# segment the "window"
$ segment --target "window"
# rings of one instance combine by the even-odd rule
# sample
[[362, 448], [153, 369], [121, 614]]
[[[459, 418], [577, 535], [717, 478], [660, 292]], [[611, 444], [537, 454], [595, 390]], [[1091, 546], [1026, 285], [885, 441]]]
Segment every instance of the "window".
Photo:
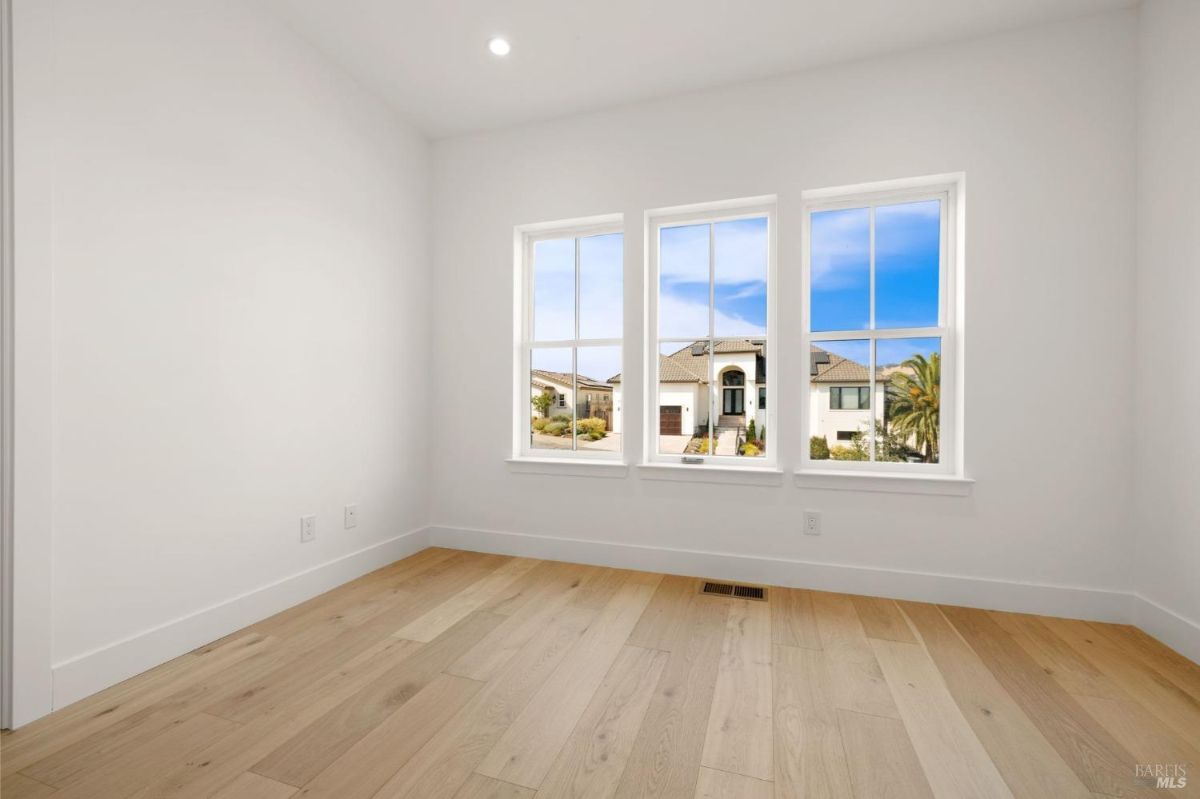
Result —
[[858, 470], [958, 472], [961, 462], [955, 357], [961, 310], [956, 303], [958, 257], [959, 179], [941, 178], [804, 193], [804, 310], [803, 357], [807, 359], [803, 422], [810, 445], [802, 455], [805, 467]]
[[650, 213], [650, 273], [646, 292], [653, 339], [647, 342], [646, 460], [673, 463], [702, 461], [728, 465], [767, 465], [774, 462], [774, 423], [768, 416], [766, 373], [773, 358], [775, 262], [774, 247], [775, 214], [773, 197]]
[[830, 388], [830, 410], [864, 410], [870, 407], [870, 386], [852, 387], [835, 386]]
[[623, 237], [618, 216], [570, 224], [517, 229], [517, 278], [516, 393], [514, 415], [514, 452], [516, 456], [621, 459], [620, 381], [623, 327]]

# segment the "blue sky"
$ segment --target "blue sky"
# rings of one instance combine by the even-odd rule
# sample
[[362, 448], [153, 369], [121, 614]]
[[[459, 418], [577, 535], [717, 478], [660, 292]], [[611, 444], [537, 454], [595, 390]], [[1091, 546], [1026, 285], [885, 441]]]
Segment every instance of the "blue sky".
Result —
[[[660, 234], [660, 338], [701, 338], [709, 335], [709, 235], [714, 236], [714, 334], [719, 337], [761, 336], [766, 334], [768, 237], [766, 217], [662, 228]], [[940, 201], [934, 200], [876, 207], [876, 328], [937, 326], [938, 321]], [[868, 209], [839, 209], [812, 214], [812, 331], [869, 329], [869, 295], [870, 217]], [[623, 235], [618, 233], [580, 239], [580, 338], [620, 338], [622, 334], [622, 279]], [[574, 338], [575, 256], [573, 239], [542, 240], [534, 244], [534, 340], [564, 340]], [[927, 355], [941, 348], [937, 338], [880, 341], [876, 358], [880, 365], [899, 363], [918, 352]], [[619, 348], [580, 348], [580, 373], [602, 380], [621, 371]], [[570, 372], [571, 349], [534, 350], [534, 368]], [[831, 351], [866, 365], [869, 361], [866, 340], [850, 340], [821, 344]], [[783, 297], [782, 306], [796, 308]]]
[[[876, 207], [876, 328], [937, 326], [938, 320], [939, 253], [940, 243], [940, 201], [930, 201]], [[811, 306], [811, 327], [812, 331], [857, 330], [869, 328], [870, 298], [870, 234], [868, 209], [858, 208], [817, 212], [812, 215], [811, 236], [812, 287]]]
[[714, 246], [714, 336], [760, 336], [766, 334], [768, 239], [766, 217], [716, 223], [662, 228], [660, 232], [660, 256], [659, 335], [664, 338], [685, 337], [704, 337], [708, 335], [709, 287], [709, 245], [710, 227]]

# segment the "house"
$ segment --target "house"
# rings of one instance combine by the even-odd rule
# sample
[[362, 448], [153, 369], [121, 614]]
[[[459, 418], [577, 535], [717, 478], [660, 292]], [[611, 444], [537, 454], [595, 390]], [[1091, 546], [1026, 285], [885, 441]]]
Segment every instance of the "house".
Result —
[[[765, 341], [761, 339], [723, 340], [716, 341], [713, 351], [713, 372], [720, 392], [712, 398], [718, 428], [746, 427], [752, 419], [760, 429], [766, 423], [766, 372]], [[709, 416], [709, 346], [707, 342], [699, 341], [681, 346], [677, 351], [660, 356], [658, 401], [660, 414], [659, 435], [691, 436], [707, 427]], [[614, 401], [617, 407], [621, 406], [621, 374], [609, 379], [614, 388]], [[619, 417], [615, 429], [619, 432]]]
[[[869, 429], [872, 407], [882, 408], [888, 378], [896, 367], [880, 368], [875, 390], [876, 402], [870, 403], [869, 367], [813, 345], [810, 354], [810, 430], [824, 432], [829, 446], [848, 445], [856, 434]], [[760, 430], [766, 422], [766, 369], [765, 342], [761, 339], [717, 340], [713, 354], [713, 368], [718, 392], [714, 399], [717, 429], [747, 427], [752, 419]], [[704, 430], [708, 425], [709, 369], [707, 342], [693, 342], [669, 354], [659, 356], [659, 435], [692, 435]], [[622, 381], [620, 373], [609, 379], [617, 408], [621, 406]], [[619, 413], [612, 429], [619, 433], [621, 423]]]
[[613, 386], [583, 375], [578, 375], [577, 389], [571, 374], [547, 370], [533, 369], [531, 373], [531, 396], [535, 397], [542, 394], [548, 394], [551, 398], [550, 404], [543, 415], [549, 417], [562, 413], [570, 415], [576, 389], [581, 403], [577, 409], [578, 418], [603, 418], [608, 424], [608, 429], [613, 430], [613, 415], [614, 391]]

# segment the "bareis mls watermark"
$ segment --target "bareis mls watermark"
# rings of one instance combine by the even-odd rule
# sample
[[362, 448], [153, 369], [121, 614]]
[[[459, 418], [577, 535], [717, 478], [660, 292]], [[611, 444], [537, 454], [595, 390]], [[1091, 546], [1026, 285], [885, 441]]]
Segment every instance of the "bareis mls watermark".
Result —
[[1147, 787], [1163, 789], [1184, 789], [1187, 785], [1187, 766], [1183, 764], [1137, 764], [1134, 768], [1135, 783]]

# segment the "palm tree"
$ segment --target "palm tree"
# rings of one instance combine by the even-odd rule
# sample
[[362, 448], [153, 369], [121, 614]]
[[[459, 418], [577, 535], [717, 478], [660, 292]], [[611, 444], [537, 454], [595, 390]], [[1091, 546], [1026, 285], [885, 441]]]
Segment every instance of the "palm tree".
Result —
[[920, 353], [902, 363], [903, 369], [893, 375], [887, 389], [888, 397], [887, 419], [896, 431], [912, 439], [917, 447], [922, 450], [925, 462], [932, 463], [938, 461], [940, 420], [940, 353], [933, 353], [927, 358]]

